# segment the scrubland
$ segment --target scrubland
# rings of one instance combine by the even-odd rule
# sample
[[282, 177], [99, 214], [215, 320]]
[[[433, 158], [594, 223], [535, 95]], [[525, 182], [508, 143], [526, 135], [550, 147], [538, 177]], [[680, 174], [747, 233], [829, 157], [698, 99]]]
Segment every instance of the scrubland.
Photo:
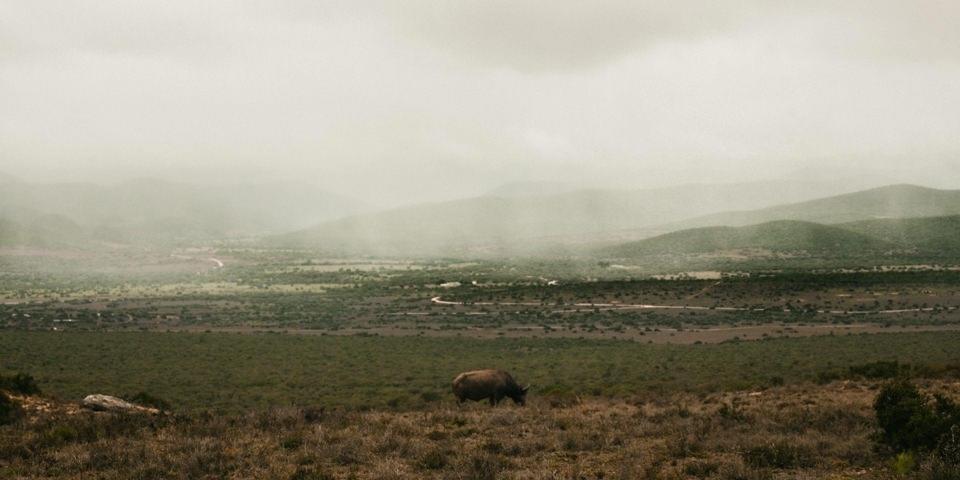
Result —
[[[887, 479], [900, 478], [887, 453], [873, 441], [877, 429], [872, 404], [877, 392], [877, 382], [845, 381], [821, 385], [794, 385], [761, 390], [705, 394], [638, 395], [616, 399], [536, 397], [525, 407], [472, 404], [459, 409], [451, 401], [411, 411], [328, 409], [322, 407], [276, 408], [240, 414], [191, 413], [150, 416], [86, 412], [59, 402], [28, 399], [24, 421], [0, 429], [0, 473], [9, 478], [254, 478], [321, 479], [331, 478], [572, 479], [697, 478], [720, 479]], [[954, 380], [924, 382], [924, 389], [960, 397], [960, 384]], [[948, 478], [928, 476], [921, 463], [909, 474], [914, 478]]]

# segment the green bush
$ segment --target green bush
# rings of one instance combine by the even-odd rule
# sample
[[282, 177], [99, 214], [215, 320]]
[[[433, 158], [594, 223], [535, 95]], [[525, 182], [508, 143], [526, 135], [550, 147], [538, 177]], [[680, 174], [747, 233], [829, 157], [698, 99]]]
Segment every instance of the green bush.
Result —
[[960, 408], [947, 398], [937, 395], [932, 398], [919, 390], [911, 383], [905, 380], [899, 380], [887, 384], [880, 391], [874, 403], [874, 407], [880, 429], [879, 442], [897, 452], [910, 451], [926, 452], [932, 450], [951, 429], [951, 427], [960, 423]]
[[910, 371], [910, 365], [906, 364], [901, 364], [896, 361], [877, 361], [849, 367], [850, 373], [855, 376], [860, 376], [869, 379], [891, 379]]
[[135, 404], [155, 408], [162, 411], [169, 411], [173, 408], [170, 403], [154, 395], [142, 391], [132, 395], [125, 395], [123, 399]]
[[916, 460], [914, 455], [909, 452], [901, 452], [890, 463], [891, 468], [897, 475], [905, 475], [913, 471], [916, 467]]
[[4, 425], [12, 423], [22, 415], [22, 411], [17, 403], [3, 392], [0, 392], [0, 425]]
[[40, 390], [32, 376], [24, 373], [18, 373], [8, 376], [0, 375], [0, 390], [5, 390], [12, 393], [27, 395], [32, 395], [39, 394]]

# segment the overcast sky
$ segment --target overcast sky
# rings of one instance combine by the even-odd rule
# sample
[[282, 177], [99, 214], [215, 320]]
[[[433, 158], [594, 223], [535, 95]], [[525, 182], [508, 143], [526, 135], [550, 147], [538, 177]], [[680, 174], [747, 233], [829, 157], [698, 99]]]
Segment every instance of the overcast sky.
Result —
[[875, 172], [917, 182], [960, 188], [960, 2], [927, 0], [539, 1], [264, 1], [0, 0], [0, 171], [30, 180], [116, 179], [145, 175], [201, 181], [301, 179], [386, 204], [475, 194], [505, 181], [543, 180], [640, 186], [785, 177], [800, 171]]

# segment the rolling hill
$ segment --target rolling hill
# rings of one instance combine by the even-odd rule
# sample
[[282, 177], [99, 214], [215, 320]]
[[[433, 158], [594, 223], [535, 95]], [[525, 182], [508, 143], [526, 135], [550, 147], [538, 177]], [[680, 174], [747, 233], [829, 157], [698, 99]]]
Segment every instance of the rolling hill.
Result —
[[57, 215], [43, 215], [29, 219], [18, 221], [0, 217], [0, 247], [20, 246], [53, 247], [78, 246], [90, 242], [89, 233], [68, 218]]
[[756, 255], [765, 253], [801, 253], [812, 256], [829, 257], [853, 257], [864, 255], [917, 256], [927, 258], [948, 256], [954, 258], [960, 256], [960, 215], [952, 216], [870, 220], [829, 225], [793, 220], [782, 220], [741, 227], [720, 226], [716, 227], [702, 227], [672, 232], [651, 238], [596, 250], [599, 255], [614, 258], [634, 258], [659, 255], [689, 255], [725, 252], [748, 252]]
[[960, 190], [942, 190], [902, 184], [882, 187], [824, 198], [748, 211], [733, 211], [718, 213], [669, 224], [666, 228], [677, 229], [711, 226], [743, 226], [778, 220], [796, 220], [829, 224], [834, 224], [877, 219], [948, 216], [960, 214]]
[[893, 243], [839, 227], [799, 221], [782, 220], [741, 227], [704, 227], [674, 232], [647, 239], [602, 249], [599, 253], [603, 256], [618, 258], [627, 258], [671, 254], [702, 254], [722, 252], [753, 251], [776, 253], [802, 253], [825, 256], [854, 256], [869, 252], [882, 252], [897, 248]]
[[680, 219], [695, 217], [724, 210], [750, 208], [772, 205], [785, 199], [808, 199], [825, 190], [834, 193], [843, 186], [792, 182], [756, 182], [739, 184], [695, 185], [643, 190], [590, 189], [554, 194], [521, 195], [515, 188], [509, 189], [510, 195], [496, 194], [459, 200], [419, 205], [336, 220], [294, 233], [270, 238], [268, 244], [328, 251], [393, 255], [433, 255], [492, 254], [521, 255], [560, 251], [591, 242], [644, 238], [664, 231], [657, 226]]
[[[311, 185], [300, 183], [254, 183], [242, 185], [198, 185], [150, 179], [138, 179], [111, 185], [84, 183], [40, 184], [10, 181], [0, 189], [0, 237], [21, 244], [61, 244], [68, 238], [80, 241], [138, 244], [163, 244], [173, 242], [195, 242], [290, 231], [323, 221], [363, 211], [367, 208], [361, 202], [325, 192]], [[71, 225], [70, 237], [57, 238], [58, 229], [44, 223], [54, 217]]]
[[945, 255], [960, 255], [960, 215], [953, 216], [895, 219], [871, 220], [841, 224], [837, 226], [846, 230], [862, 234], [921, 253], [934, 256]]

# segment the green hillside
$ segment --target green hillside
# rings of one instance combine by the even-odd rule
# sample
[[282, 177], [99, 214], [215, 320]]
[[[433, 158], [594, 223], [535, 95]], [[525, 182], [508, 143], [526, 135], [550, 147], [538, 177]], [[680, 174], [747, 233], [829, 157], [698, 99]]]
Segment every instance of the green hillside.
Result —
[[755, 210], [723, 212], [676, 223], [670, 226], [677, 228], [691, 228], [705, 226], [743, 226], [778, 220], [795, 220], [831, 224], [889, 218], [934, 217], [960, 214], [960, 190], [941, 190], [911, 185], [892, 185], [863, 191], [814, 200], [777, 206]]
[[759, 250], [777, 253], [802, 253], [832, 256], [853, 256], [867, 252], [882, 252], [896, 247], [892, 243], [838, 227], [798, 221], [776, 221], [744, 227], [706, 227], [674, 232], [601, 250], [604, 256], [624, 258], [652, 255], [677, 254], [699, 254], [745, 250]]
[[921, 253], [932, 255], [960, 255], [960, 215], [953, 216], [874, 220], [848, 223], [837, 225], [844, 229], [873, 237]]

